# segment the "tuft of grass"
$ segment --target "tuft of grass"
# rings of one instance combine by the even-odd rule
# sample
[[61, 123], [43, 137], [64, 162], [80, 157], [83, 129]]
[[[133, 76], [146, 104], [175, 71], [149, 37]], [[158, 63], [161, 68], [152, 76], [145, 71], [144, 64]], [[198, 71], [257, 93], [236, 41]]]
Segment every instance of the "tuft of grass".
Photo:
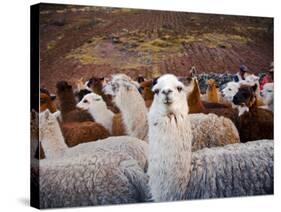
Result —
[[55, 48], [56, 44], [56, 42], [57, 41], [54, 40], [50, 41], [47, 45], [47, 50], [51, 50], [51, 49]]

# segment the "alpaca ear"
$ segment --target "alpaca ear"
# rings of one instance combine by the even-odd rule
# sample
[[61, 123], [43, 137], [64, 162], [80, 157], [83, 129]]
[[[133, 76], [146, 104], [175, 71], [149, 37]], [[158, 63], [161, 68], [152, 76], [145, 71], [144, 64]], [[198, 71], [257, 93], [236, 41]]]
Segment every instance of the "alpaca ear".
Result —
[[137, 81], [139, 83], [144, 82], [145, 81], [143, 76], [138, 76]]
[[158, 80], [159, 77], [155, 78], [154, 78], [152, 82], [152, 86], [150, 87], [152, 87], [157, 84]]
[[100, 80], [101, 81], [102, 81], [106, 78], [102, 77], [98, 79]]
[[253, 91], [255, 92], [257, 89], [257, 84], [253, 85], [255, 86], [252, 86]]

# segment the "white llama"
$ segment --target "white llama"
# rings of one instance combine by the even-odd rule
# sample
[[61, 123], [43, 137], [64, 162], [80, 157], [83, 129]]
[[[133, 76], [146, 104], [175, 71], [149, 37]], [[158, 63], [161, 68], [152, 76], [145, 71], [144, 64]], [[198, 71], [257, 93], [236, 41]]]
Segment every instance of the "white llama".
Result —
[[173, 75], [168, 74], [159, 78], [156, 84], [153, 88], [154, 96], [154, 100], [150, 109], [148, 118], [149, 128], [149, 164], [148, 169], [149, 181], [152, 197], [154, 201], [166, 201], [196, 198], [226, 197], [235, 196], [266, 194], [273, 194], [273, 141], [258, 141], [245, 144], [233, 144], [222, 147], [206, 148], [192, 153], [192, 132], [188, 112], [188, 106], [186, 102], [186, 92], [190, 88], [185, 86]]
[[147, 124], [147, 109], [144, 101], [141, 95], [138, 90], [139, 84], [131, 79], [130, 77], [124, 74], [115, 74], [112, 78], [107, 84], [104, 88], [105, 93], [113, 96], [113, 100], [116, 105], [120, 110], [123, 118], [123, 122], [126, 128], [127, 134], [133, 137], [136, 137], [142, 140], [147, 140], [148, 125]]
[[111, 110], [108, 109], [106, 104], [102, 98], [102, 97], [94, 93], [88, 93], [90, 94], [86, 94], [83, 98], [77, 105], [78, 108], [86, 110], [91, 114], [95, 121], [103, 126], [112, 134], [112, 126], [114, 114]]

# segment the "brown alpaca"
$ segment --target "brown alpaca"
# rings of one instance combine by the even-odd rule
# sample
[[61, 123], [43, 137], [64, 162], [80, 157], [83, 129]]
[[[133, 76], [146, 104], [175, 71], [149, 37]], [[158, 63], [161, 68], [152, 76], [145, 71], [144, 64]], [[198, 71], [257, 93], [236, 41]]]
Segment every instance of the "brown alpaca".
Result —
[[47, 109], [49, 109], [51, 113], [53, 113], [57, 111], [56, 105], [55, 105], [54, 101], [56, 98], [56, 96], [51, 94], [50, 94], [48, 90], [44, 88], [40, 88], [40, 112], [42, 112], [46, 110]]
[[217, 88], [217, 86], [215, 80], [211, 79], [210, 78], [207, 82], [208, 88], [207, 86], [207, 91], [206, 91], [207, 93], [208, 101], [214, 103], [219, 103], [219, 92]]
[[57, 83], [57, 93], [60, 100], [60, 108], [63, 122], [77, 122], [90, 121], [94, 121], [91, 115], [86, 111], [79, 110], [76, 106], [76, 102], [72, 87], [71, 85], [64, 81], [61, 81]]
[[143, 97], [145, 101], [146, 106], [148, 109], [151, 105], [153, 101], [154, 94], [151, 89], [152, 88], [153, 80], [149, 80], [145, 81], [142, 81], [140, 84], [139, 90]]
[[77, 122], [63, 123], [61, 126], [65, 139], [65, 143], [70, 147], [77, 145], [81, 143], [84, 143], [106, 138], [110, 136], [109, 132], [102, 126], [99, 124], [91, 121], [88, 121], [84, 122]]
[[250, 141], [262, 139], [273, 139], [274, 130], [274, 126], [273, 115], [272, 111], [266, 110], [267, 109], [258, 108], [257, 103], [257, 97], [255, 91], [257, 87], [256, 85], [252, 86], [242, 85], [233, 99], [233, 103], [239, 107], [244, 108], [242, 107], [247, 107], [248, 111], [246, 110], [243, 114], [239, 116], [237, 126], [238, 131], [239, 129], [240, 138], [241, 142], [245, 142]]
[[115, 105], [112, 100], [112, 96], [108, 95], [106, 95], [103, 91], [103, 87], [105, 83], [105, 81], [104, 77], [100, 78], [96, 77], [93, 77], [87, 82], [87, 86], [93, 90], [93, 92], [101, 96], [102, 96], [103, 100], [105, 101], [108, 108], [109, 109], [113, 112], [115, 113], [119, 113], [121, 111]]

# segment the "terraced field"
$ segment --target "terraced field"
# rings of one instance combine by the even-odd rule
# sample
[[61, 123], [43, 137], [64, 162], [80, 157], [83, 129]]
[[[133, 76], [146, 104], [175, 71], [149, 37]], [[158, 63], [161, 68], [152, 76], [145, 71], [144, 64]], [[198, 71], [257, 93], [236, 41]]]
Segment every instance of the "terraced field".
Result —
[[40, 56], [41, 86], [45, 87], [54, 92], [56, 82], [63, 79], [72, 82], [83, 76], [85, 80], [93, 76], [106, 76], [113, 73], [122, 72], [134, 77], [141, 74], [149, 78], [167, 72], [171, 72], [182, 76], [194, 64], [199, 72], [235, 73], [241, 63], [248, 66], [252, 72], [257, 73], [266, 69], [268, 65], [273, 59], [273, 19], [267, 18], [228, 16], [161, 11], [139, 10], [112, 8], [51, 5], [46, 4], [41, 6], [40, 19]]

